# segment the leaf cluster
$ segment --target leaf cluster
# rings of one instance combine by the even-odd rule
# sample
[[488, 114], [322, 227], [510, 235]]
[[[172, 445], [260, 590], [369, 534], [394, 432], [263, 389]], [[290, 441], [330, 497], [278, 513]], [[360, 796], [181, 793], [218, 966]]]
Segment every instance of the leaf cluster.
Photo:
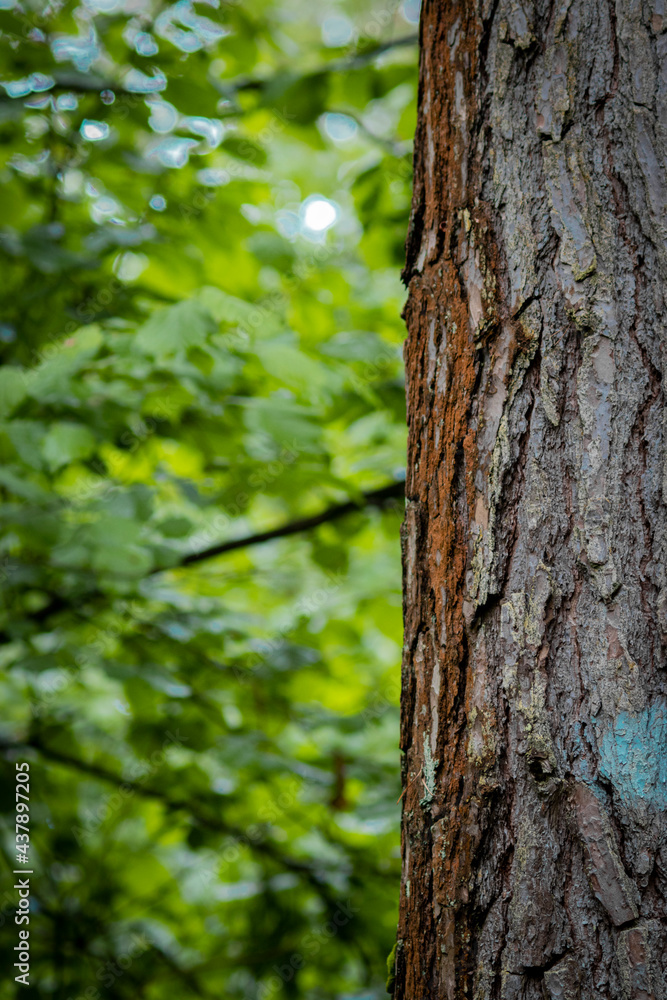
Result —
[[[140, 0], [8, 0], [0, 4], [0, 253], [3, 278], [0, 354], [0, 675], [5, 882], [0, 953], [12, 968], [13, 762], [30, 762], [32, 892], [30, 998], [313, 998], [384, 996], [384, 961], [395, 933], [398, 865], [397, 677], [401, 643], [398, 488], [405, 454], [400, 270], [410, 197], [410, 151], [415, 99], [414, 4], [342, 0], [325, 8], [298, 0], [237, 2]], [[311, 227], [313, 207], [334, 206], [334, 225]], [[252, 545], [253, 537], [275, 529], [276, 538]], [[251, 543], [209, 555], [241, 537]], [[9, 979], [0, 997], [16, 995]]]

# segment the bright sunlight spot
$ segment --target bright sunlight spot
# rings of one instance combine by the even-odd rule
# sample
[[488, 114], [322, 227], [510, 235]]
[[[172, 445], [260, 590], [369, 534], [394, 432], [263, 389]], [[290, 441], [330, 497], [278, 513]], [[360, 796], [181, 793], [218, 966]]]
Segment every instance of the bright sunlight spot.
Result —
[[318, 196], [314, 196], [305, 201], [302, 207], [302, 214], [304, 227], [312, 231], [319, 232], [326, 230], [334, 224], [338, 214], [336, 206], [328, 200]]
[[85, 140], [92, 141], [97, 141], [108, 138], [109, 133], [109, 127], [107, 123], [94, 120], [83, 119], [80, 129], [80, 133]]

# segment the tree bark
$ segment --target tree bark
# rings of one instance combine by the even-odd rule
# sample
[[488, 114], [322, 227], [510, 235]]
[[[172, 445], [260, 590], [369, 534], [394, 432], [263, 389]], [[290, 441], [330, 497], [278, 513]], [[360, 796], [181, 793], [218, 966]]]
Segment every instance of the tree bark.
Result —
[[406, 351], [409, 444], [404, 552], [405, 633], [401, 744], [404, 756], [403, 871], [395, 973], [395, 999], [662, 1000], [667, 996], [667, 717], [666, 430], [662, 374], [667, 362], [664, 297], [667, 268], [667, 3], [658, 0], [426, 0], [423, 13], [415, 192], [405, 275], [409, 288]]

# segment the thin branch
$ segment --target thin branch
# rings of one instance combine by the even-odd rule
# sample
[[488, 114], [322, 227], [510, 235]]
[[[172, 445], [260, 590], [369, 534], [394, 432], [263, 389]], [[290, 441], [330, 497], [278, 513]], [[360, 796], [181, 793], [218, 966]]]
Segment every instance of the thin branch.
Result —
[[[343, 72], [365, 66], [379, 56], [395, 48], [412, 46], [419, 44], [419, 35], [417, 33], [384, 42], [355, 53], [351, 56], [333, 60], [310, 70], [304, 70], [302, 76], [307, 77], [329, 72]], [[262, 90], [274, 82], [276, 76], [262, 78], [242, 78], [235, 81], [220, 81], [227, 91], [227, 94], [250, 90]]]
[[[404, 497], [405, 484], [403, 480], [399, 480], [373, 491], [362, 493], [358, 501], [352, 500], [332, 506], [317, 514], [309, 517], [299, 518], [267, 531], [219, 543], [204, 550], [187, 555], [171, 566], [154, 568], [149, 572], [148, 577], [197, 564], [220, 555], [273, 540], [287, 537], [304, 532], [370, 506], [386, 507], [394, 500], [398, 500]], [[30, 620], [35, 623], [41, 623], [62, 611], [78, 609], [88, 600], [109, 597], [104, 592], [96, 590], [76, 595], [73, 600], [61, 595], [54, 596], [50, 602], [30, 616]], [[0, 634], [0, 641], [10, 641], [12, 637], [4, 629]]]
[[402, 480], [379, 489], [362, 494], [360, 502], [353, 500], [331, 506], [318, 514], [294, 520], [271, 530], [223, 542], [199, 552], [189, 554], [173, 567], [152, 570], [154, 574], [195, 564], [229, 552], [307, 531], [320, 525], [337, 519], [368, 506], [384, 507], [392, 500], [404, 497], [405, 484]]
[[[118, 95], [142, 101], [147, 95], [146, 93], [126, 90], [119, 82], [93, 75], [74, 71], [55, 71], [53, 76], [55, 82], [50, 91], [67, 91], [85, 94], [93, 94], [108, 90]], [[406, 47], [418, 44], [419, 37], [417, 33], [384, 42], [355, 53], [351, 56], [333, 60], [311, 70], [304, 70], [302, 76], [307, 77], [329, 72], [343, 72], [363, 67], [382, 54], [395, 48]], [[217, 82], [217, 89], [226, 97], [242, 91], [266, 89], [275, 81], [276, 75], [265, 78], [238, 78], [234, 80]], [[0, 103], [27, 100], [31, 94], [16, 96], [1, 94]]]
[[411, 152], [411, 143], [408, 141], [395, 140], [383, 137], [375, 133], [365, 125], [360, 114], [346, 105], [341, 108], [333, 107], [328, 110], [333, 114], [341, 114], [353, 120], [364, 135], [368, 139], [388, 152], [394, 157], [399, 158]]
[[0, 752], [20, 749], [31, 748], [46, 758], [115, 786], [127, 788], [141, 797], [162, 802], [167, 810], [185, 812], [199, 825], [214, 832], [229, 836], [245, 846], [304, 879], [329, 907], [336, 906], [336, 901], [323, 875], [311, 864], [283, 853], [269, 840], [256, 840], [248, 836], [241, 828], [226, 823], [221, 819], [205, 815], [186, 800], [170, 798], [165, 792], [137, 781], [127, 780], [109, 770], [48, 746], [38, 739], [33, 739], [15, 742], [5, 741], [0, 742]]
[[409, 35], [400, 37], [374, 46], [368, 50], [357, 54], [349, 60], [340, 60], [335, 67], [337, 71], [364, 65], [378, 56], [394, 48], [403, 47], [407, 47], [419, 44], [419, 33], [414, 33]]

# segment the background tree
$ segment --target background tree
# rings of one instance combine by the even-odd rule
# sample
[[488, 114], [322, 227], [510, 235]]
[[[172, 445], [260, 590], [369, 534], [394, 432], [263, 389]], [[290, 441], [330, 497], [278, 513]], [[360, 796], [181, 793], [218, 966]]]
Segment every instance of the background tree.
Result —
[[667, 776], [665, 512], [665, 215], [666, 11], [658, 2], [429, 0], [423, 12], [415, 189], [405, 277], [409, 283], [407, 365], [409, 440], [404, 564], [405, 582], [403, 873], [395, 990], [399, 998], [623, 998], [633, 1000], [664, 997], [667, 948]]
[[[395, 936], [399, 877], [398, 672], [401, 645], [399, 544], [405, 453], [400, 269], [408, 214], [416, 79], [416, 3], [347, 1], [329, 7], [302, 0], [233, 3], [145, 0], [0, 0], [0, 268], [3, 276], [0, 339], [0, 741], [3, 755], [0, 997], [115, 1000], [383, 997], [387, 954]], [[14, 764], [31, 764], [31, 987], [14, 984]]]

